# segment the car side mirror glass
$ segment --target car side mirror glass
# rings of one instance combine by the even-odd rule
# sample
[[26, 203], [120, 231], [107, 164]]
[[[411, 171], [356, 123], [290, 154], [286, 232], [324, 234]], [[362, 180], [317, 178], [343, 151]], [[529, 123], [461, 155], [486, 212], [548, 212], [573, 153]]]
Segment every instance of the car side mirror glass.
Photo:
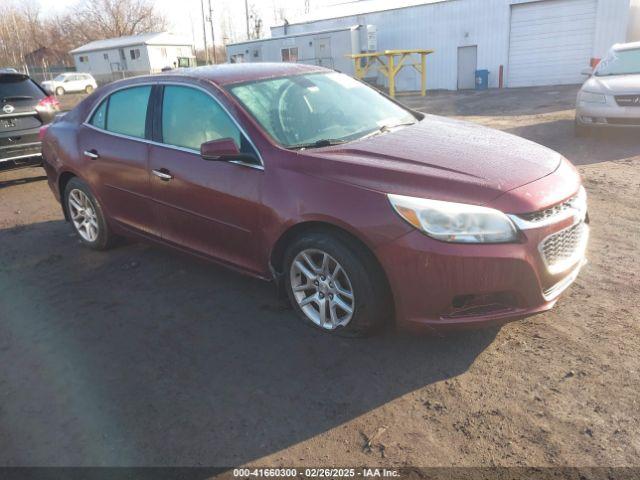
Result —
[[587, 67], [581, 71], [581, 74], [585, 76], [590, 76], [594, 73], [594, 69], [590, 67]]

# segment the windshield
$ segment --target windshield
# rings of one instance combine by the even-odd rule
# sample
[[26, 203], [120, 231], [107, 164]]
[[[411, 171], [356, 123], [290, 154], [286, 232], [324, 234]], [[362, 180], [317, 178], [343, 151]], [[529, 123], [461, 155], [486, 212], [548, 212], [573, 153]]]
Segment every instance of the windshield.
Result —
[[627, 75], [628, 74], [640, 74], [640, 48], [638, 49], [631, 49], [627, 50], [611, 51], [604, 60], [602, 60], [598, 66], [595, 76]]
[[372, 133], [403, 124], [415, 123], [416, 119], [411, 113], [388, 99], [373, 89], [346, 75], [337, 73], [320, 74], [316, 73], [259, 81], [232, 86], [228, 89], [254, 117], [276, 142], [288, 148], [304, 146], [322, 146], [356, 139]]

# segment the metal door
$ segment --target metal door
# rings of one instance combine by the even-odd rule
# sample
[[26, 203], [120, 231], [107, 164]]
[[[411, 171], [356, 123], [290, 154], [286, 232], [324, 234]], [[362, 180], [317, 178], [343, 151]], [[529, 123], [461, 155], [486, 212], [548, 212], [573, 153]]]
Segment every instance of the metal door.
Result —
[[458, 47], [458, 90], [475, 89], [475, 73], [477, 69], [477, 46]]
[[315, 53], [316, 61], [317, 65], [332, 68], [333, 64], [331, 50], [331, 37], [324, 37], [316, 39], [315, 44]]

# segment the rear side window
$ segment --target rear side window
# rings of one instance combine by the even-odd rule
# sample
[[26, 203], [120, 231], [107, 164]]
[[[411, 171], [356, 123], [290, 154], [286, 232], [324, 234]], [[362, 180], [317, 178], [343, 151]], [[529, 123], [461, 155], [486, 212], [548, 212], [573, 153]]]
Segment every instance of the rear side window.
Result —
[[94, 113], [89, 123], [94, 126], [101, 129], [106, 129], [106, 114], [108, 101], [104, 100], [98, 109]]
[[18, 100], [40, 100], [46, 96], [44, 93], [33, 80], [23, 75], [4, 75], [0, 74], [0, 103]]
[[[108, 100], [105, 123], [106, 127], [105, 129], [111, 132], [140, 138], [144, 138], [148, 103], [151, 91], [151, 86], [139, 86], [130, 88], [113, 93]], [[101, 121], [96, 117], [96, 122]]]
[[212, 140], [231, 138], [242, 152], [249, 148], [243, 140], [240, 130], [220, 105], [207, 94], [197, 89], [179, 86], [165, 86], [162, 111], [162, 135], [164, 143], [176, 146], [199, 150], [202, 143]]

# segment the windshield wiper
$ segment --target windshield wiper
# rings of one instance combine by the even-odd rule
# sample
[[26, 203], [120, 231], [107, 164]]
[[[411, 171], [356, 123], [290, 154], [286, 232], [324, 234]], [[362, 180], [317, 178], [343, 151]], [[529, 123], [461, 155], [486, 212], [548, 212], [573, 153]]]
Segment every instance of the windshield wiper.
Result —
[[294, 149], [299, 149], [318, 148], [342, 144], [346, 143], [346, 140], [334, 139], [321, 139], [314, 142], [292, 145], [287, 148]]
[[383, 125], [377, 129], [367, 134], [360, 138], [360, 140], [379, 135], [385, 133], [387, 133], [394, 129], [398, 127], [415, 125], [418, 121], [414, 121], [410, 122], [403, 122], [395, 124], [389, 125]]
[[34, 98], [31, 96], [15, 95], [17, 96], [7, 96], [2, 98], [2, 101], [5, 102], [13, 100], [13, 101], [18, 100], [29, 100]]

